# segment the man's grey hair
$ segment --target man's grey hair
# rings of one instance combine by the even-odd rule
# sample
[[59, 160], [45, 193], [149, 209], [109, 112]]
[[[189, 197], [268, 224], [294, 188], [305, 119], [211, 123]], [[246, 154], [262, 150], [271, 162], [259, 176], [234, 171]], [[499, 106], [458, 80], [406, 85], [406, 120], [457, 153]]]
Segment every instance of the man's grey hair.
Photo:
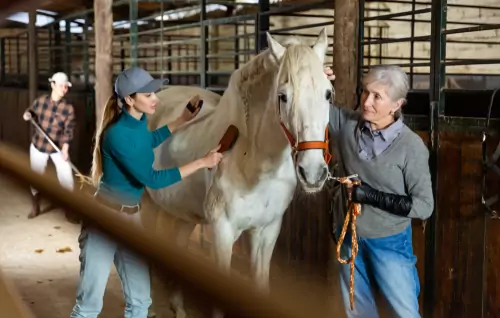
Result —
[[[406, 97], [409, 90], [409, 80], [407, 74], [399, 66], [393, 65], [379, 65], [371, 68], [367, 74], [363, 76], [362, 83], [364, 87], [375, 82], [386, 86], [388, 96], [394, 101], [397, 101], [403, 98], [403, 106], [406, 102]], [[402, 117], [401, 107], [394, 115], [397, 118]]]

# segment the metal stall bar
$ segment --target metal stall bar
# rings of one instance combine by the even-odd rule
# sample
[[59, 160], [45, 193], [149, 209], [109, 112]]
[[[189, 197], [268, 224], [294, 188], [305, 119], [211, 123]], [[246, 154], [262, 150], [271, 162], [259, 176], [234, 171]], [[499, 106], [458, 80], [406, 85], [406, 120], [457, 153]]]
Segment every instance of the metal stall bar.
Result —
[[[431, 36], [415, 36], [416, 15], [430, 13], [432, 8], [415, 9], [416, 1], [395, 1], [398, 3], [411, 5], [411, 10], [373, 16], [367, 16], [369, 7], [373, 13], [373, 4], [382, 3], [396, 3], [392, 1], [363, 1], [363, 8], [360, 8], [360, 19], [362, 22], [362, 33], [359, 37], [360, 52], [361, 52], [358, 63], [359, 76], [361, 77], [364, 70], [368, 69], [372, 65], [371, 61], [374, 59], [378, 60], [378, 64], [391, 65], [396, 65], [409, 68], [410, 87], [413, 87], [415, 68], [429, 66], [431, 63], [425, 63], [429, 58], [415, 57], [415, 50], [414, 48], [415, 42], [428, 42]], [[383, 21], [387, 23], [403, 20], [410, 23], [409, 37], [387, 38], [383, 33], [384, 27], [371, 24], [371, 22]], [[386, 46], [386, 50], [389, 50], [388, 44], [408, 42], [409, 56], [393, 56], [391, 52], [384, 53], [383, 46]], [[373, 27], [375, 31], [376, 36], [371, 35]], [[375, 53], [372, 48], [374, 46], [378, 49]], [[407, 19], [400, 19], [405, 16], [411, 16]], [[430, 3], [420, 3], [423, 5], [430, 5]], [[399, 61], [409, 61], [409, 63], [402, 63]], [[368, 36], [364, 32], [367, 28]], [[395, 62], [390, 63], [391, 59]], [[415, 61], [421, 61], [416, 64]]]
[[268, 46], [267, 39], [264, 34], [270, 30], [270, 19], [269, 15], [262, 14], [270, 11], [270, 4], [269, 0], [263, 0], [259, 1], [258, 10], [258, 15], [256, 27], [256, 42], [255, 44], [256, 48], [255, 52], [259, 52]]
[[138, 20], [138, 0], [130, 0], [129, 5], [129, 10], [130, 30], [129, 34], [130, 38], [130, 58], [131, 66], [137, 66], [138, 60], [138, 23], [137, 18]]
[[3, 84], [5, 82], [6, 72], [6, 54], [5, 50], [6, 46], [5, 44], [6, 40], [5, 38], [1, 38], [0, 41], [0, 80]]
[[[439, 127], [440, 119], [444, 117], [444, 99], [443, 88], [445, 83], [446, 67], [442, 62], [446, 59], [446, 34], [443, 32], [446, 28], [446, 10], [447, 0], [432, 0], [431, 27], [431, 56], [430, 85], [429, 98], [430, 102], [429, 117], [430, 121], [429, 132], [430, 154], [430, 167], [434, 198], [438, 198], [439, 140]], [[434, 317], [434, 306], [436, 299], [436, 266], [437, 240], [438, 230], [437, 225], [439, 214], [437, 210], [438, 200], [434, 199], [434, 211], [427, 222], [425, 235], [426, 235], [425, 253], [424, 302], [424, 314], [426, 318], [430, 318]]]
[[201, 39], [200, 47], [201, 49], [199, 59], [200, 57], [200, 85], [202, 88], [206, 88], [208, 84], [207, 82], [208, 60], [207, 56], [209, 49], [207, 39], [209, 35], [209, 30], [208, 26], [205, 22], [207, 19], [206, 4], [206, 0], [200, 0], [200, 26], [201, 30], [200, 41]]

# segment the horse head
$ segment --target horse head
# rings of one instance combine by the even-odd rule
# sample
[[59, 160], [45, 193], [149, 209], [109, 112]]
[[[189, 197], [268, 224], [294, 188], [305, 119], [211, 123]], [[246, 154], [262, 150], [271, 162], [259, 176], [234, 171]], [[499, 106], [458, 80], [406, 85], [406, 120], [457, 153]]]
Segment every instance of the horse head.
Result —
[[328, 178], [328, 163], [331, 157], [328, 148], [328, 128], [330, 100], [332, 99], [333, 89], [331, 84], [324, 74], [323, 65], [328, 45], [328, 40], [325, 27], [320, 32], [314, 45], [310, 46], [294, 41], [286, 45], [279, 44], [268, 32], [267, 37], [271, 58], [279, 66], [275, 93], [277, 114], [281, 125], [291, 145], [295, 163], [295, 168], [299, 182], [306, 193], [320, 191]]

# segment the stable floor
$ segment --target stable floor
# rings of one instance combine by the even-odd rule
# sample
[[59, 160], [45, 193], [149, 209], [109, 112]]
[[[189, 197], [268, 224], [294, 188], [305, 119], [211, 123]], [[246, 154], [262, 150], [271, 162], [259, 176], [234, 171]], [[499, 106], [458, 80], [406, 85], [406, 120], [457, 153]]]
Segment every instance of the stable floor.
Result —
[[[0, 268], [15, 284], [25, 302], [37, 318], [68, 318], [74, 305], [80, 267], [78, 239], [81, 225], [75, 225], [67, 222], [62, 211], [52, 206], [47, 202], [42, 203], [42, 214], [34, 219], [27, 219], [31, 206], [29, 188], [18, 186], [0, 175]], [[121, 284], [113, 265], [104, 298], [104, 305], [100, 317], [107, 318], [122, 318], [124, 305]], [[167, 285], [154, 278], [153, 288], [157, 318], [168, 318], [173, 316], [169, 308]], [[297, 290], [308, 291], [304, 294], [313, 294], [331, 299], [333, 294], [334, 312], [341, 318], [340, 295], [330, 290], [316, 289], [309, 279], [306, 285], [301, 285]], [[196, 304], [186, 298], [186, 305], [189, 317], [194, 318], [207, 316], [206, 308], [201, 309], [205, 314], [196, 309]], [[233, 258], [233, 268], [242, 274], [247, 270]], [[282, 274], [283, 268], [271, 275], [271, 281], [278, 282]], [[200, 251], [192, 246], [190, 250], [203, 257]]]
[[[0, 176], [0, 267], [9, 278], [15, 283], [25, 302], [38, 318], [68, 318], [75, 302], [76, 288], [79, 275], [79, 255], [78, 238], [80, 226], [66, 222], [64, 215], [59, 209], [52, 209], [46, 201], [42, 205], [42, 210], [47, 211], [35, 219], [27, 219], [31, 204], [28, 189], [20, 187]], [[124, 304], [120, 281], [113, 266], [104, 299], [104, 307], [100, 317], [111, 318], [123, 317]], [[159, 318], [171, 316], [165, 301], [160, 301], [156, 307], [160, 307]]]

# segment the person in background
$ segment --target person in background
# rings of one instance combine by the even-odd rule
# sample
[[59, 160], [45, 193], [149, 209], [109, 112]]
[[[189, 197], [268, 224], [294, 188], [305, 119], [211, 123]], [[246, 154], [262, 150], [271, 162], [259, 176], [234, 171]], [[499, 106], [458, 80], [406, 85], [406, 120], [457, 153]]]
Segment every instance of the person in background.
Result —
[[[344, 301], [347, 317], [359, 317], [374, 318], [378, 317], [378, 310], [374, 295], [375, 290], [380, 290], [387, 301], [394, 317], [414, 318], [420, 317], [418, 298], [420, 287], [418, 274], [416, 268], [416, 258], [413, 253], [411, 220], [415, 218], [424, 220], [430, 217], [433, 211], [434, 201], [428, 161], [429, 152], [421, 138], [406, 125], [403, 120], [402, 108], [405, 103], [409, 87], [407, 74], [397, 66], [382, 65], [372, 68], [362, 79], [363, 90], [358, 111], [350, 110], [335, 106], [330, 109], [330, 132], [336, 140], [336, 145], [339, 158], [339, 176], [358, 174], [361, 185], [347, 185], [352, 201], [362, 205], [361, 214], [357, 217], [358, 254], [355, 260], [355, 272], [354, 311], [350, 310], [349, 294], [350, 264], [340, 265], [341, 289]], [[352, 255], [351, 234], [349, 227], [341, 249], [341, 257], [346, 260]], [[335, 78], [331, 69], [326, 67], [325, 72], [331, 80]], [[337, 240], [342, 229], [341, 225], [335, 229]]]
[[[171, 123], [151, 132], [147, 128], [146, 115], [154, 113], [159, 102], [155, 92], [168, 81], [153, 78], [149, 73], [141, 68], [132, 67], [119, 74], [115, 82], [115, 94], [110, 98], [105, 107], [101, 124], [96, 133], [91, 176], [92, 182], [98, 189], [95, 195], [96, 200], [121, 214], [127, 219], [140, 224], [139, 202], [146, 186], [155, 189], [167, 187], [180, 181], [200, 169], [215, 167], [222, 158], [222, 154], [217, 152], [220, 146], [212, 150], [204, 157], [181, 167], [159, 170], [153, 169], [154, 157], [153, 150], [171, 135], [177, 128], [197, 115], [200, 108], [191, 113], [187, 107], [178, 119]], [[112, 263], [114, 263], [122, 283], [126, 305], [125, 310], [125, 318], [146, 318], [152, 301], [150, 294], [150, 277], [148, 263], [132, 251], [116, 242], [96, 228], [84, 223], [79, 237], [81, 270], [76, 302], [70, 318], [96, 318], [102, 310], [103, 298]]]
[[[51, 93], [43, 95], [36, 99], [28, 109], [23, 113], [23, 118], [26, 122], [33, 118], [59, 148], [62, 152], [58, 152], [40, 132], [36, 129], [32, 138], [29, 152], [31, 169], [40, 174], [44, 174], [49, 158], [53, 161], [56, 169], [57, 177], [61, 185], [67, 189], [73, 192], [74, 182], [71, 166], [69, 162], [69, 153], [70, 145], [73, 139], [75, 123], [75, 114], [73, 105], [65, 99], [68, 90], [72, 85], [65, 73], [59, 72], [54, 74], [49, 80], [51, 88]], [[34, 218], [40, 214], [40, 194], [35, 188], [31, 187], [32, 199], [32, 209], [27, 218]], [[77, 219], [69, 212], [65, 211], [66, 219], [72, 223], [78, 223]]]

